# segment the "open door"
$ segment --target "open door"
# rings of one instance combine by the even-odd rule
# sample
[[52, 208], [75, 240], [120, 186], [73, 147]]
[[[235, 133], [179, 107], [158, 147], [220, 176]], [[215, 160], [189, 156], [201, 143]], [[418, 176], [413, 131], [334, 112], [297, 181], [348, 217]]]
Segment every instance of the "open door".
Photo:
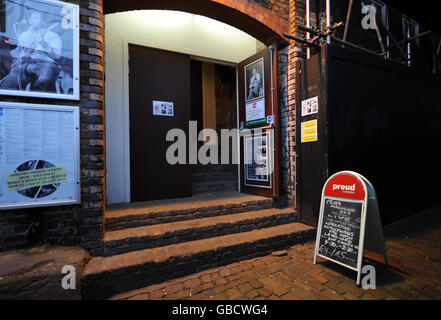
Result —
[[240, 176], [241, 192], [275, 198], [279, 198], [279, 129], [277, 83], [277, 48], [271, 46], [239, 63], [238, 68], [239, 106], [240, 144], [240, 158], [241, 172]]

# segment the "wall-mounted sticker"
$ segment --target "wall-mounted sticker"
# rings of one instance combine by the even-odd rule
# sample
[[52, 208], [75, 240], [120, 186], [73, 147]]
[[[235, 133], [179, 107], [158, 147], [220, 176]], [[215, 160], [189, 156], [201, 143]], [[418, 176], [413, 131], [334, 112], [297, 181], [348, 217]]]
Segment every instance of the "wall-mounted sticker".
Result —
[[273, 117], [271, 116], [267, 116], [267, 123], [272, 123], [273, 121]]
[[302, 143], [319, 141], [318, 140], [318, 131], [317, 120], [311, 120], [313, 121], [302, 122], [301, 125], [301, 141]]
[[318, 113], [319, 107], [318, 97], [315, 97], [302, 101], [302, 116], [305, 116]]
[[174, 103], [172, 102], [158, 101], [153, 101], [153, 115], [158, 116], [166, 116], [173, 117], [174, 115]]

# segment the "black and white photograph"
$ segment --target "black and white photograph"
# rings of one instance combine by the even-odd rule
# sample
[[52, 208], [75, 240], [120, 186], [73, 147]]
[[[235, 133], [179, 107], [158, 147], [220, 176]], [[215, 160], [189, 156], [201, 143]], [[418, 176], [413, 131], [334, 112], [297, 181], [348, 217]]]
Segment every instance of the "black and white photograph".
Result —
[[55, 0], [1, 0], [0, 8], [0, 94], [8, 95], [78, 100], [79, 94], [79, 10], [77, 5]]
[[[42, 198], [46, 197], [50, 195], [56, 191], [60, 185], [60, 183], [50, 183], [52, 184], [42, 186], [32, 187], [20, 190], [17, 190], [18, 193], [26, 197], [33, 199], [38, 198]], [[31, 160], [25, 162], [18, 167], [15, 172], [20, 172], [34, 170], [49, 168], [55, 167], [55, 165], [47, 161], [41, 160]]]
[[263, 73], [264, 59], [262, 58], [246, 66], [245, 67], [245, 77], [246, 101], [250, 101], [256, 99], [264, 97], [264, 71]]

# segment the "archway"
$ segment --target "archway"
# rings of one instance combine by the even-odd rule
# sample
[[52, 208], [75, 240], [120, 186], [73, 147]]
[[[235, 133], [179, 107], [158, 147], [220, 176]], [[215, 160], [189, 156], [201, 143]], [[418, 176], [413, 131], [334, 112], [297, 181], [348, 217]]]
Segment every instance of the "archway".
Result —
[[152, 9], [181, 11], [205, 16], [219, 21], [237, 28], [245, 32], [267, 45], [276, 43], [280, 46], [288, 45], [288, 42], [283, 38], [282, 34], [289, 31], [289, 24], [270, 10], [257, 3], [244, 0], [229, 1], [223, 0], [194, 0], [190, 1], [174, 0], [169, 0], [165, 1], [157, 0], [146, 1], [140, 0], [123, 1], [115, 0], [106, 0], [103, 5], [105, 14], [135, 10], [145, 10]]
[[[105, 3], [104, 12], [106, 16], [105, 29], [106, 91], [106, 108], [107, 200], [108, 204], [131, 202], [141, 202], [133, 199], [131, 172], [138, 172], [130, 161], [140, 157], [131, 156], [131, 149], [139, 150], [139, 148], [132, 148], [130, 135], [131, 122], [129, 118], [129, 52], [129, 46], [133, 44], [190, 55], [191, 59], [211, 59], [206, 63], [228, 63], [230, 67], [236, 68], [240, 62], [268, 46], [283, 47], [288, 44], [281, 35], [287, 28], [287, 22], [262, 5], [243, 1], [237, 1], [231, 4], [223, 4], [217, 1], [200, 1], [190, 2], [167, 1], [163, 3], [156, 1], [143, 2], [139, 1], [132, 1], [125, 3], [110, 1]], [[210, 39], [195, 34], [188, 38], [191, 26], [205, 25], [205, 16], [209, 20], [213, 19], [215, 30], [234, 29], [231, 34], [243, 33], [246, 37], [240, 38], [247, 41], [236, 40], [223, 44], [225, 40], [235, 38], [222, 35], [223, 39], [214, 37]], [[164, 23], [168, 15], [176, 14], [176, 20], [172, 20], [175, 30]], [[245, 41], [249, 42], [248, 50], [242, 51]], [[234, 50], [239, 50], [242, 55], [232, 56]], [[267, 70], [268, 80], [275, 75]], [[160, 26], [151, 24], [152, 20], [158, 20]], [[175, 28], [179, 21], [184, 22], [181, 27]], [[277, 72], [275, 64], [270, 68]], [[158, 34], [166, 36], [159, 39]], [[240, 127], [236, 124], [229, 128]], [[266, 61], [273, 60], [268, 56]], [[265, 95], [270, 99], [272, 94]], [[216, 50], [207, 50], [211, 47]], [[136, 133], [136, 137], [142, 136]], [[267, 105], [272, 102], [268, 100]]]

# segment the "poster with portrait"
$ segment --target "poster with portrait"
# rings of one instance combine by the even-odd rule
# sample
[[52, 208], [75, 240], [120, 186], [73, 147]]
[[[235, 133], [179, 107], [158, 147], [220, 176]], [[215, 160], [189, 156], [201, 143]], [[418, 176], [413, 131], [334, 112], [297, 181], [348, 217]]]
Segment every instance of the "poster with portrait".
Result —
[[265, 94], [264, 91], [264, 59], [262, 58], [246, 66], [245, 67], [245, 73], [246, 79], [245, 83], [246, 97], [246, 102], [258, 99], [263, 98]]
[[79, 9], [78, 5], [54, 0], [2, 0], [0, 6], [0, 95], [6, 95], [78, 100], [79, 96]]
[[246, 101], [245, 106], [246, 126], [252, 126], [264, 123], [266, 123], [265, 104], [264, 72], [264, 59], [262, 58], [258, 60], [245, 66], [245, 89]]

